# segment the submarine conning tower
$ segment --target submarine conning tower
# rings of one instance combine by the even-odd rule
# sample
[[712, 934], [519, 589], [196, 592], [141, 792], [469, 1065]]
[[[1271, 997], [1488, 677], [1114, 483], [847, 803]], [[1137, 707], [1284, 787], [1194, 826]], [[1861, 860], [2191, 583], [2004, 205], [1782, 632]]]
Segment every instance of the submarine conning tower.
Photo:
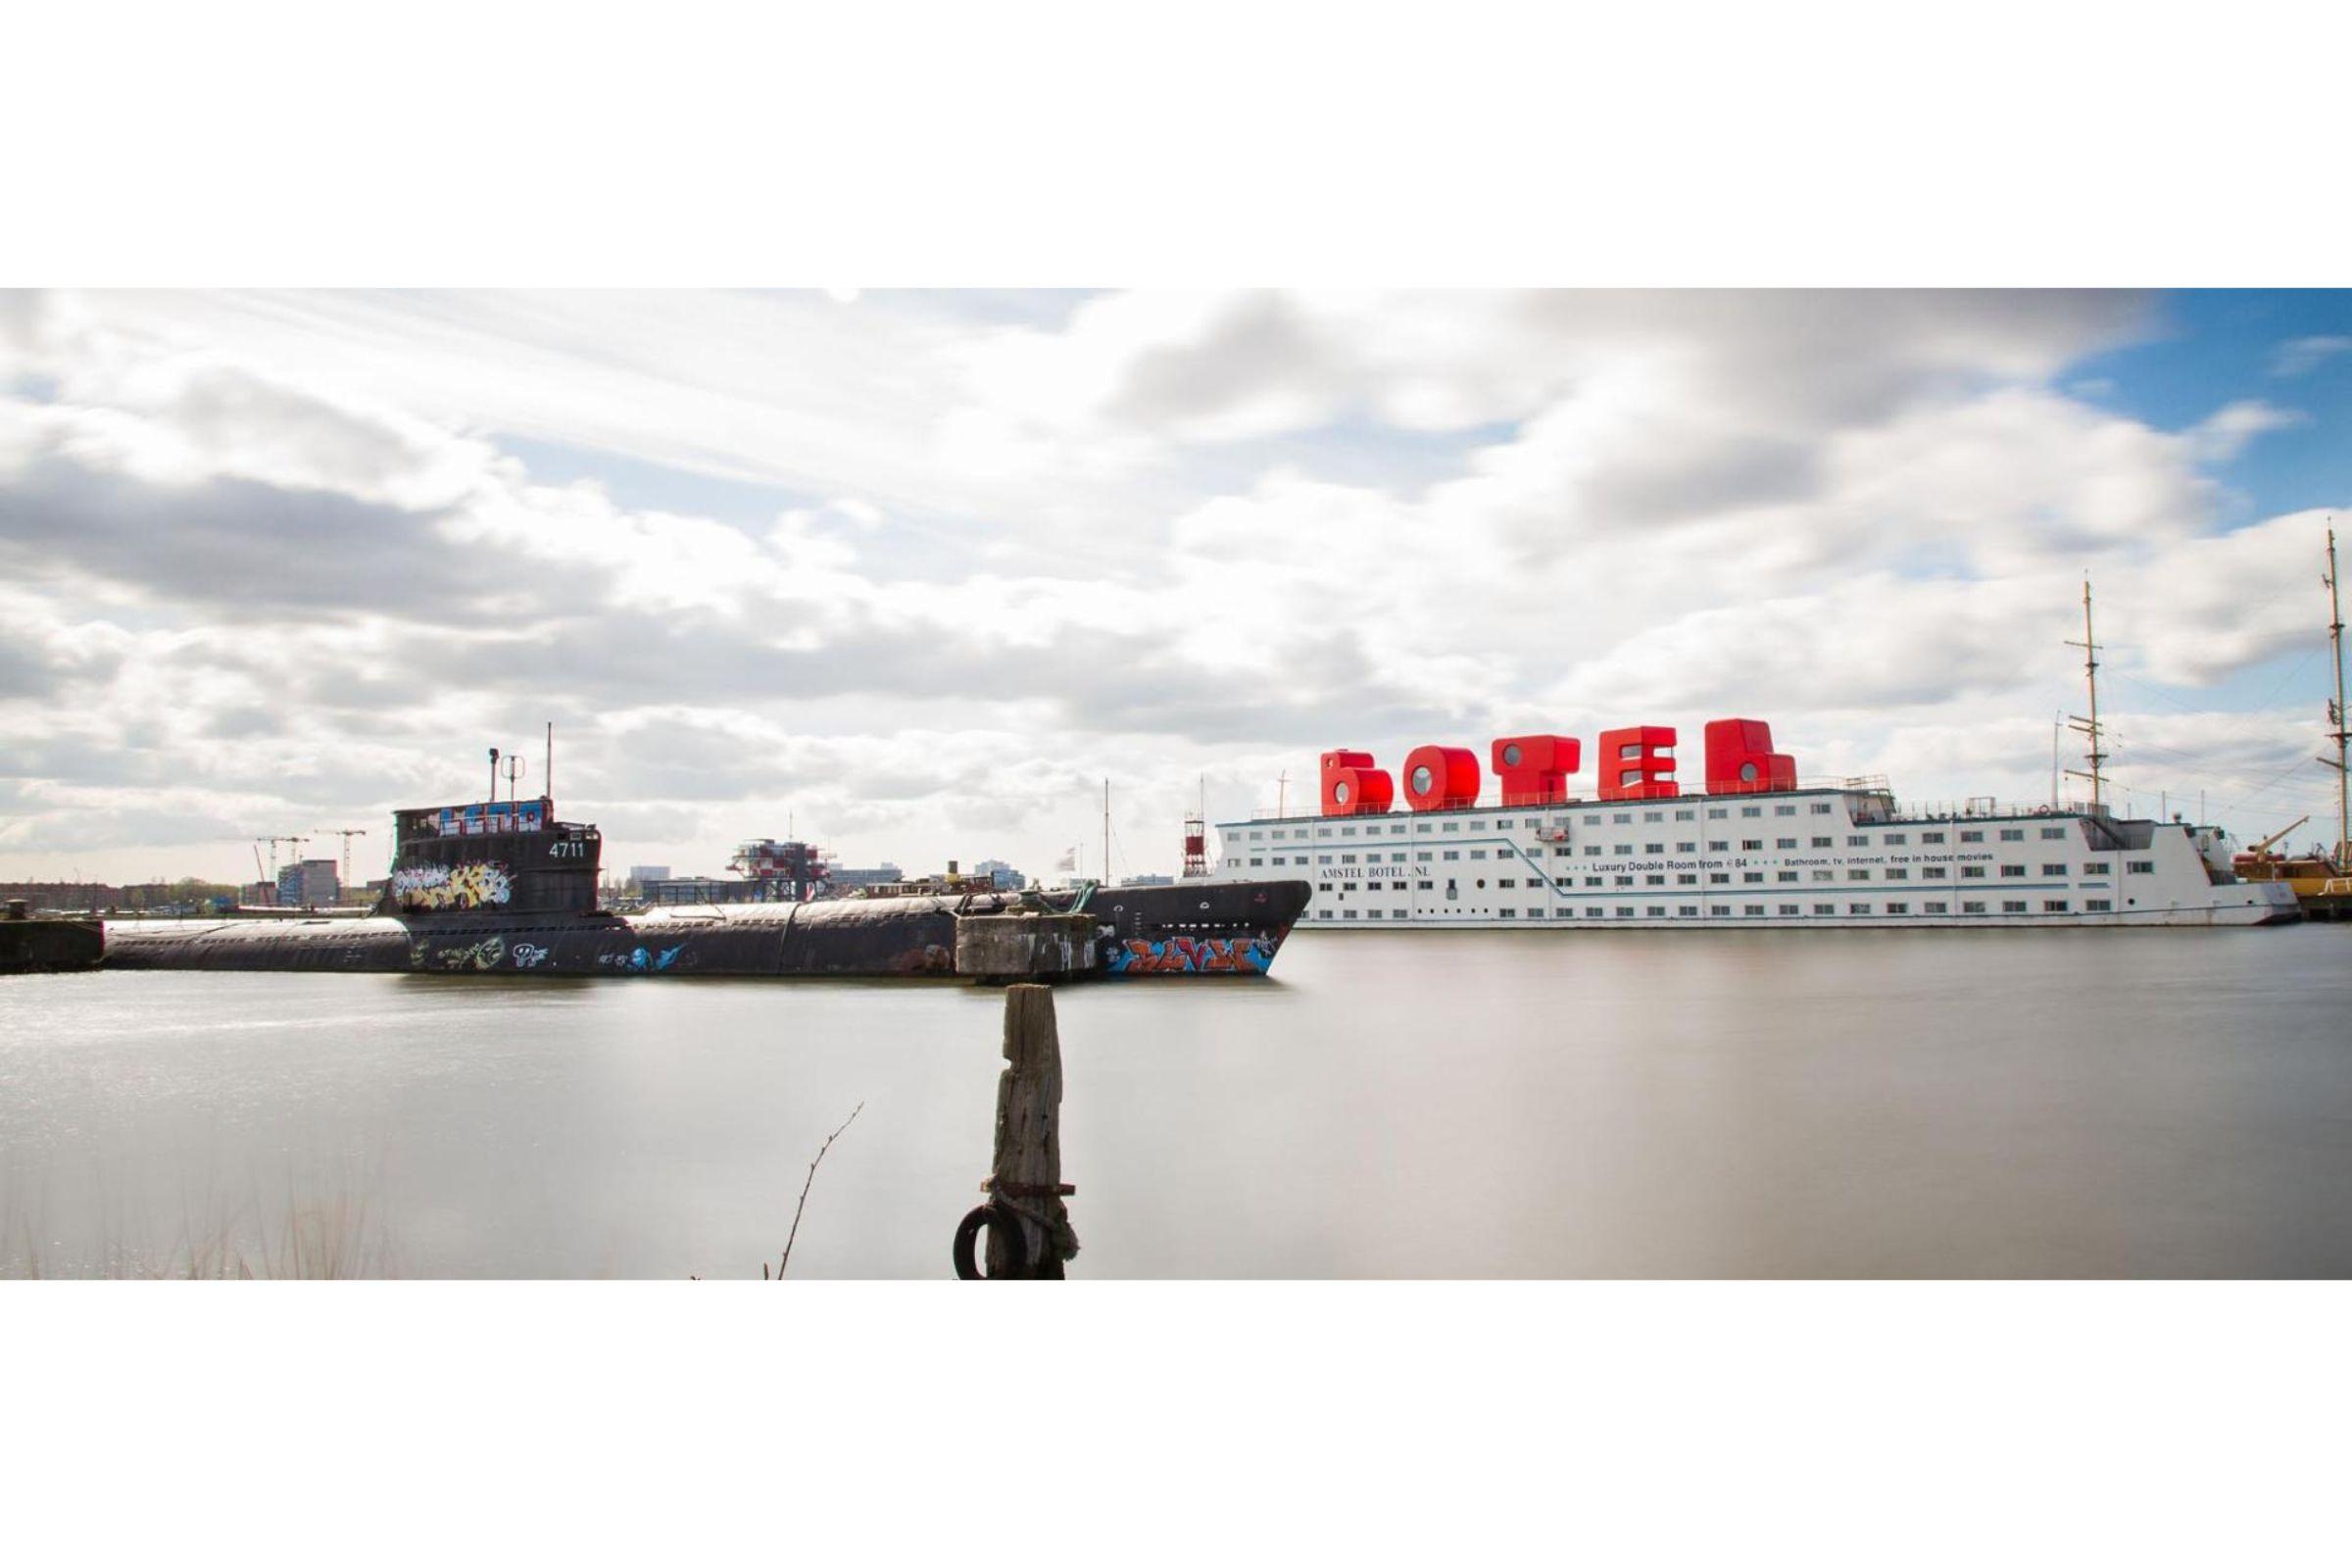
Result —
[[481, 803], [396, 810], [394, 858], [381, 912], [414, 919], [451, 913], [467, 916], [587, 914], [598, 908], [602, 835], [595, 825], [557, 821], [551, 798], [530, 800]]

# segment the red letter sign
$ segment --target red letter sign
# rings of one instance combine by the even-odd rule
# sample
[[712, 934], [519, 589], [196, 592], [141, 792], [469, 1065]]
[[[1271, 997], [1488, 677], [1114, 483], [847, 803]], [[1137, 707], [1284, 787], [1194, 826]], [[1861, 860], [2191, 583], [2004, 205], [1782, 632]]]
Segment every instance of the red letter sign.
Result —
[[1476, 805], [1480, 781], [1479, 769], [1474, 755], [1466, 749], [1428, 745], [1409, 753], [1403, 768], [1406, 800], [1414, 810], [1423, 811], [1468, 808]]
[[1321, 754], [1321, 791], [1322, 814], [1329, 816], [1387, 811], [1393, 804], [1394, 790], [1390, 775], [1372, 766], [1374, 759], [1367, 753], [1340, 750]]
[[1710, 721], [1705, 727], [1705, 788], [1709, 794], [1755, 793], [1795, 789], [1795, 769], [1792, 755], [1773, 753], [1770, 728], [1766, 722], [1733, 718]]
[[1597, 746], [1598, 797], [1603, 800], [1665, 799], [1679, 795], [1679, 788], [1673, 779], [1677, 761], [1671, 753], [1677, 742], [1677, 731], [1671, 726], [1638, 726], [1605, 731], [1599, 736]]
[[1496, 738], [1490, 753], [1504, 806], [1544, 805], [1562, 802], [1565, 794], [1565, 777], [1577, 770], [1581, 762], [1581, 744], [1576, 738], [1550, 734]]

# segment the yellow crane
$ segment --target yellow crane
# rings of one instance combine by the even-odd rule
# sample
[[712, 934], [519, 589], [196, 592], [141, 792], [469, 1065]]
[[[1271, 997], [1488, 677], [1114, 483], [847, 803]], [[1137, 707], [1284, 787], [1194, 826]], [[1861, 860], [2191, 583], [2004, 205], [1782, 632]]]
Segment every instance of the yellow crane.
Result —
[[2272, 848], [2309, 820], [2308, 813], [2273, 835], [2251, 844], [2245, 854], [2258, 857], [2267, 854]]

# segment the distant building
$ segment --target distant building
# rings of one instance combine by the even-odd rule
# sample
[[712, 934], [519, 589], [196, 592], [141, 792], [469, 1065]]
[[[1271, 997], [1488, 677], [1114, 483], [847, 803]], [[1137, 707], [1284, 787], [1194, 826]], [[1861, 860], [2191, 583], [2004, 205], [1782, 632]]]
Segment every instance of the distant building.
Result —
[[773, 884], [732, 876], [683, 876], [642, 880], [637, 883], [640, 898], [653, 905], [734, 904], [787, 902], [790, 894]]
[[906, 875], [902, 868], [891, 862], [883, 862], [877, 866], [864, 868], [829, 867], [825, 878], [835, 892], [850, 892], [878, 884], [905, 881]]
[[0, 882], [0, 900], [24, 900], [33, 910], [79, 910], [100, 909], [119, 904], [121, 890], [111, 885], [74, 882]]
[[734, 902], [745, 884], [738, 879], [704, 876], [663, 877], [639, 877], [635, 879], [641, 897], [649, 903], [673, 905]]
[[279, 873], [277, 885], [278, 904], [293, 907], [331, 906], [340, 903], [341, 892], [336, 862], [332, 858], [304, 860], [284, 867]]
[[1164, 886], [1174, 885], [1176, 878], [1166, 874], [1152, 873], [1131, 876], [1122, 880], [1119, 885], [1132, 887]]
[[627, 877], [629, 881], [642, 885], [648, 882], [668, 881], [671, 877], [671, 868], [665, 864], [654, 865], [633, 865], [628, 868]]
[[259, 881], [241, 886], [238, 903], [249, 907], [272, 907], [278, 905], [278, 890], [276, 885], [266, 881]]
[[1017, 890], [1027, 886], [1027, 878], [1015, 868], [1004, 861], [993, 859], [984, 859], [974, 866], [974, 875], [988, 877], [996, 889], [1003, 890]]

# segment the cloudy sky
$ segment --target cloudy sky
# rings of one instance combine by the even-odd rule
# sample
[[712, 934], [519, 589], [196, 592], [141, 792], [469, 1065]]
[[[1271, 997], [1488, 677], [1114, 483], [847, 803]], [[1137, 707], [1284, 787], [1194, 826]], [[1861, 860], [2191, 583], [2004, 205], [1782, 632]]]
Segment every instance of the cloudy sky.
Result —
[[1310, 799], [1316, 753], [1352, 744], [1393, 765], [1411, 745], [1643, 721], [1696, 730], [1713, 716], [1764, 717], [1806, 775], [1886, 773], [1908, 800], [2047, 797], [2053, 715], [2082, 710], [2080, 582], [2095, 579], [2118, 786], [2258, 834], [2332, 801], [2319, 752], [2328, 678], [2321, 551], [2328, 511], [2352, 500], [2352, 295], [2263, 293], [878, 293], [0, 294], [0, 877], [251, 876], [255, 836], [365, 825], [358, 861], [380, 875], [391, 808], [478, 797], [489, 744], [539, 756], [542, 724], [557, 724], [556, 793], [564, 815], [605, 824], [608, 861], [716, 871], [737, 840], [797, 830], [856, 864], [1003, 858], [1035, 871], [1099, 831], [1101, 780], [1114, 789], [1117, 870], [1174, 869], [1182, 814], [1203, 775], [1214, 815]]

